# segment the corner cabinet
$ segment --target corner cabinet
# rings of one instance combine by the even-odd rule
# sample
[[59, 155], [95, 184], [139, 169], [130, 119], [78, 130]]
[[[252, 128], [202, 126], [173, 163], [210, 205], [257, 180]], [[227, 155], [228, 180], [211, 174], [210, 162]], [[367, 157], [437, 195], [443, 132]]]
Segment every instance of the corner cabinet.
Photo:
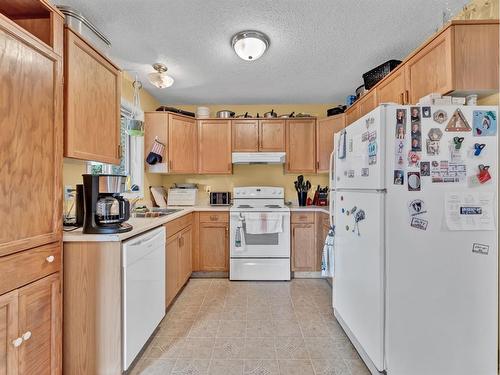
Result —
[[64, 63], [65, 89], [65, 149], [64, 156], [79, 159], [96, 161], [113, 164], [119, 164], [121, 156], [120, 127], [121, 75], [120, 69], [87, 42], [70, 28], [66, 26], [64, 32], [65, 59]]
[[145, 157], [150, 152], [155, 138], [166, 146], [162, 155], [162, 162], [153, 165], [145, 164], [150, 173], [162, 173], [193, 174], [198, 172], [198, 133], [196, 119], [192, 117], [166, 112], [145, 112], [145, 126], [144, 145]]
[[198, 172], [205, 174], [232, 174], [231, 143], [231, 120], [198, 120]]
[[302, 118], [298, 119], [286, 120], [286, 173], [308, 173], [312, 174], [316, 172], [316, 119]]

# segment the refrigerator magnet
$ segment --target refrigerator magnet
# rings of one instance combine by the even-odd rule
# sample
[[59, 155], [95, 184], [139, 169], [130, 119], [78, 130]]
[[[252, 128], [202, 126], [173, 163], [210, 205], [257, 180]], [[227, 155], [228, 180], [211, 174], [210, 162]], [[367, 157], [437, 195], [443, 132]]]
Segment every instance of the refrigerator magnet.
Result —
[[369, 177], [369, 168], [362, 168], [361, 171], [361, 176], [364, 177]]
[[457, 137], [453, 137], [453, 145], [454, 143], [455, 150], [460, 150], [465, 138], [464, 137], [460, 137], [456, 136]]
[[420, 153], [413, 151], [409, 151], [408, 154], [408, 160], [409, 166], [413, 166], [413, 167], [417, 166], [421, 158], [420, 155]]
[[468, 132], [472, 130], [464, 115], [461, 110], [457, 108], [450, 119], [446, 127], [445, 126], [445, 131], [450, 132]]
[[411, 220], [410, 225], [412, 227], [421, 230], [426, 230], [428, 225], [428, 220], [422, 219], [417, 217], [413, 217]]
[[394, 185], [404, 185], [404, 171], [402, 170], [394, 170], [394, 182], [393, 180]]
[[420, 191], [421, 189], [421, 181], [420, 172], [408, 172], [407, 175], [408, 187], [408, 191]]
[[491, 180], [491, 176], [489, 172], [489, 170], [490, 166], [481, 164], [478, 167], [479, 171], [477, 175], [478, 180], [480, 184], [483, 184]]
[[475, 143], [474, 146], [474, 156], [479, 156], [484, 148], [485, 148], [486, 144]]
[[420, 199], [416, 199], [411, 201], [410, 202], [408, 206], [409, 214], [410, 217], [413, 217], [425, 214], [427, 212], [424, 201]]
[[443, 124], [448, 118], [447, 113], [443, 110], [438, 110], [434, 112], [433, 116], [433, 120], [438, 123], [441, 124]]
[[489, 251], [489, 245], [476, 243], [473, 243], [472, 252], [475, 253], [484, 255], [488, 255]]
[[422, 177], [425, 176], [430, 176], [430, 162], [428, 161], [424, 161], [420, 162], [420, 173]]
[[423, 107], [422, 108], [422, 117], [425, 118], [430, 118], [431, 116], [431, 107], [427, 106]]
[[474, 130], [473, 132], [474, 136], [492, 136], [496, 135], [497, 131], [497, 119], [495, 111], [473, 111], [473, 126]]

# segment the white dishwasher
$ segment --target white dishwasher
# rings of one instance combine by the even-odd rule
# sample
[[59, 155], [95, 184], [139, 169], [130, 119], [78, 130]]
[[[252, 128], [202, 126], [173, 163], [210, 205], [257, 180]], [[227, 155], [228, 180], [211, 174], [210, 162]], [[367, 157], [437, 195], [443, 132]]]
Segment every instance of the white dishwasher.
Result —
[[126, 371], [165, 315], [165, 227], [160, 227], [124, 242], [122, 249], [122, 271], [123, 299], [122, 303], [123, 327], [122, 331], [123, 345], [123, 369]]

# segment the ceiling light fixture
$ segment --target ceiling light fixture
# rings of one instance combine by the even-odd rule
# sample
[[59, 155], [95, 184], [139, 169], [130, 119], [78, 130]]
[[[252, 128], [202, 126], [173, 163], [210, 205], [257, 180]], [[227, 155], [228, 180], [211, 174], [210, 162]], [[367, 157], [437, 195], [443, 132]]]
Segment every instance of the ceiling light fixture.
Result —
[[250, 30], [248, 31], [242, 31], [234, 35], [231, 40], [231, 44], [237, 55], [242, 59], [248, 61], [252, 61], [256, 60], [262, 56], [270, 45], [270, 39], [263, 33], [258, 31]]
[[148, 74], [148, 78], [151, 84], [161, 89], [169, 87], [174, 83], [174, 79], [170, 76], [166, 74], [168, 69], [165, 64], [160, 63], [156, 63], [152, 65], [156, 72]]

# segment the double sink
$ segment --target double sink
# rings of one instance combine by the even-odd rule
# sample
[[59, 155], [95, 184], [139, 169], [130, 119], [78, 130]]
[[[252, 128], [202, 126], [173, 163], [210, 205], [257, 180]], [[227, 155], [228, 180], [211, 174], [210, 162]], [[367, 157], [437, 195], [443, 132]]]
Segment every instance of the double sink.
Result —
[[132, 219], [133, 218], [151, 218], [167, 216], [173, 214], [182, 210], [183, 209], [156, 208], [152, 211], [142, 212], [134, 212], [130, 215]]

